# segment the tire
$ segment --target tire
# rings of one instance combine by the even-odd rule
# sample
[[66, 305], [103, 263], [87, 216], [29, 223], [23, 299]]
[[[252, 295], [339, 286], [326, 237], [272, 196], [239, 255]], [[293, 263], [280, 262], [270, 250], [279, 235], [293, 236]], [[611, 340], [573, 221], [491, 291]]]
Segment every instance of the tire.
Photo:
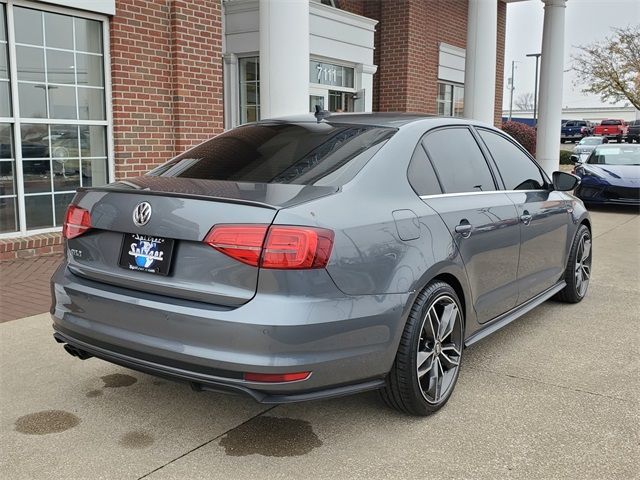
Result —
[[426, 416], [434, 413], [445, 405], [452, 393], [458, 378], [463, 349], [464, 313], [455, 290], [447, 283], [440, 281], [433, 281], [418, 295], [405, 326], [393, 366], [387, 376], [385, 386], [379, 391], [382, 399], [388, 406], [405, 413], [418, 416]]
[[588, 287], [591, 274], [592, 256], [591, 232], [583, 223], [579, 228], [574, 238], [564, 276], [566, 287], [556, 295], [556, 299], [566, 303], [578, 303], [583, 299], [587, 292]]

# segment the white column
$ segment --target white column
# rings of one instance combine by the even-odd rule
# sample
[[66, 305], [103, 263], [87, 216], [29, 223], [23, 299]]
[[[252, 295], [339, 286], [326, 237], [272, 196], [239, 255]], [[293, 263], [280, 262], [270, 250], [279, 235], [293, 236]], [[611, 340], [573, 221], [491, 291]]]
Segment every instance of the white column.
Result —
[[260, 96], [261, 118], [270, 118], [293, 114], [308, 113], [309, 100], [309, 0], [259, 0], [260, 56]]
[[465, 72], [465, 83], [464, 116], [490, 124], [494, 124], [496, 76], [497, 24], [497, 0], [469, 0], [468, 12]]
[[559, 156], [561, 128], [564, 57], [565, 17], [566, 0], [544, 0], [544, 19], [540, 76], [536, 152], [537, 159], [548, 175], [559, 168]]
[[239, 104], [238, 59], [236, 55], [232, 53], [223, 54], [223, 60], [224, 92], [224, 126], [225, 130], [233, 128], [239, 124], [238, 117]]
[[361, 64], [357, 64], [355, 68], [356, 78], [356, 86], [358, 98], [355, 103], [355, 112], [371, 112], [373, 104], [373, 76], [377, 70], [377, 65]]

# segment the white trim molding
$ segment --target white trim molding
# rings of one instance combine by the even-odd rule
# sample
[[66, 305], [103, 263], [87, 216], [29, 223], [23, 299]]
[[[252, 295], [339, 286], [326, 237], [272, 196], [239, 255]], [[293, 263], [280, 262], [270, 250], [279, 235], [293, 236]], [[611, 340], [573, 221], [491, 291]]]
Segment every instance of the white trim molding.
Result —
[[38, 0], [41, 2], [72, 9], [89, 11], [95, 13], [113, 16], [116, 12], [115, 0]]
[[439, 45], [439, 54], [438, 79], [447, 82], [451, 82], [460, 84], [464, 84], [465, 74], [466, 50], [446, 43], [440, 42]]

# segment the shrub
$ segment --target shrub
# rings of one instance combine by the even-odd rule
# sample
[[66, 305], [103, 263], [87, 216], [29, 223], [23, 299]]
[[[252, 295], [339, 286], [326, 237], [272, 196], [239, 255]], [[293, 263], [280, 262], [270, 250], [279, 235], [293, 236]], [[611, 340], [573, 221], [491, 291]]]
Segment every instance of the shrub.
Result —
[[570, 151], [564, 150], [560, 150], [560, 164], [563, 165], [572, 165], [573, 163], [570, 159], [570, 158], [573, 153]]
[[535, 156], [536, 144], [536, 131], [534, 128], [522, 123], [513, 121], [507, 121], [502, 124], [502, 130], [511, 136], [517, 141], [530, 153]]

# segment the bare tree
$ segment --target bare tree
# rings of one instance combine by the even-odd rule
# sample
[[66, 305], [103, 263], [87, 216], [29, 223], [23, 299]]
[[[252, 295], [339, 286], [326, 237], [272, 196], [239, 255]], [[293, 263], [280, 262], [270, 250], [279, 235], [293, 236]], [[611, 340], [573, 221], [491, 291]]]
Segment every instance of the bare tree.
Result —
[[520, 110], [533, 110], [534, 104], [534, 97], [533, 93], [528, 92], [519, 95], [514, 101], [516, 107]]
[[573, 65], [572, 69], [577, 73], [578, 79], [575, 83], [586, 93], [599, 94], [603, 102], [615, 102], [628, 100], [636, 109], [640, 109], [640, 25], [629, 26], [629, 27], [613, 29], [613, 35], [599, 42], [584, 46], [579, 46], [581, 53], [572, 56]]

